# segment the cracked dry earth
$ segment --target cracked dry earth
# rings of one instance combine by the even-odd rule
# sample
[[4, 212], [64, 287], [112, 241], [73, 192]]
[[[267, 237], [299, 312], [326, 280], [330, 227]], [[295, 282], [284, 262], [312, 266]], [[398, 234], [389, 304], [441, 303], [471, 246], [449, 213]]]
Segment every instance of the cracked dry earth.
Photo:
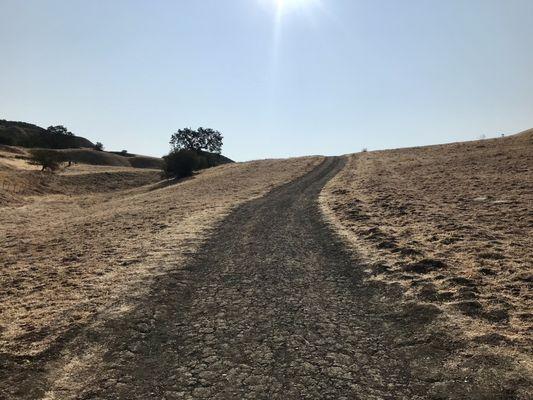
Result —
[[40, 387], [40, 395], [29, 389], [19, 398], [70, 399], [362, 399], [483, 398], [509, 398], [506, 393], [498, 393], [475, 378], [475, 367], [462, 376], [443, 367], [442, 360], [459, 346], [448, 335], [428, 328], [439, 317], [437, 308], [430, 305], [396, 306], [395, 297], [402, 295], [379, 284], [365, 282], [357, 263], [323, 220], [317, 201], [321, 188], [345, 165], [343, 158], [328, 158], [310, 173], [238, 208], [223, 221], [187, 266], [155, 279], [149, 295], [127, 313], [89, 328], [69, 345], [70, 362], [52, 361], [27, 380], [27, 388]]

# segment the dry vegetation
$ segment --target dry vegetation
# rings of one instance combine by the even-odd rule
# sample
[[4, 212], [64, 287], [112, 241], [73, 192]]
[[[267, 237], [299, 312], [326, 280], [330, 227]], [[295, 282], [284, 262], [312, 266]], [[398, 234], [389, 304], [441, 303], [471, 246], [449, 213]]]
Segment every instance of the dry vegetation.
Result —
[[[155, 181], [154, 171], [142, 171], [126, 168], [75, 166], [54, 176], [46, 175], [48, 190], [32, 190], [4, 194], [4, 203], [0, 205], [0, 264], [2, 268], [0, 279], [0, 352], [5, 360], [42, 354], [80, 327], [111, 309], [120, 310], [130, 298], [141, 294], [153, 277], [180, 266], [185, 259], [199, 244], [213, 226], [238, 204], [264, 194], [275, 186], [283, 184], [310, 170], [322, 160], [318, 157], [287, 160], [268, 160], [226, 165], [202, 171], [194, 177], [169, 186], [162, 183], [145, 184]], [[17, 159], [11, 158], [6, 162], [5, 158], [0, 170], [5, 179], [21, 182], [28, 178], [27, 187], [34, 187], [41, 172], [17, 168]], [[124, 184], [126, 174], [131, 174], [132, 179]], [[109, 184], [103, 182], [104, 177], [109, 177]], [[107, 188], [95, 193], [103, 185]]]
[[0, 149], [0, 207], [8, 205], [22, 205], [31, 196], [41, 196], [47, 194], [79, 195], [93, 193], [101, 193], [132, 188], [156, 182], [160, 179], [160, 170], [152, 169], [138, 169], [127, 166], [73, 164], [68, 168], [65, 163], [56, 174], [42, 173], [39, 166], [31, 165], [27, 162], [27, 153], [24, 149], [13, 147], [7, 150], [5, 146]]
[[[400, 293], [398, 305], [416, 311], [427, 326], [415, 325], [421, 333], [412, 339], [419, 348], [427, 344], [427, 352], [439, 351], [450, 374], [465, 379], [466, 371], [476, 371], [502, 393], [519, 393], [519, 398], [529, 398], [533, 381], [531, 297], [533, 242], [533, 189], [531, 173], [533, 166], [533, 131], [506, 138], [417, 148], [361, 153], [349, 156], [345, 168], [323, 189], [320, 200], [325, 215], [356, 252], [372, 284], [389, 287], [391, 293]], [[127, 314], [149, 289], [154, 278], [181, 268], [214, 228], [236, 206], [308, 172], [323, 160], [319, 157], [228, 164], [203, 171], [174, 185], [159, 181], [159, 171], [121, 166], [74, 165], [51, 175], [27, 164], [25, 150], [4, 146], [0, 148], [0, 305], [0, 381], [5, 377], [5, 388], [18, 382], [14, 372], [3, 378], [1, 370], [20, 372], [34, 360], [61, 352], [62, 345], [85, 328]], [[79, 370], [91, 369], [104, 353], [102, 349], [88, 350], [86, 360], [68, 356], [49, 371], [67, 386], [78, 380]], [[410, 371], [440, 385], [429, 373], [438, 367], [421, 362]], [[454, 379], [439, 390], [444, 398], [454, 397]], [[442, 348], [432, 346], [437, 331], [447, 338]]]
[[533, 131], [528, 131], [521, 134], [504, 138], [426, 147], [352, 154], [344, 170], [328, 184], [321, 196], [323, 210], [337, 229], [368, 263], [368, 278], [403, 287], [405, 300], [436, 305], [442, 310], [449, 327], [467, 343], [469, 357], [485, 354], [504, 356], [492, 367], [505, 369], [504, 358], [518, 371], [533, 371], [531, 354], [533, 321], [531, 314], [533, 303], [531, 294], [533, 249], [533, 179]]

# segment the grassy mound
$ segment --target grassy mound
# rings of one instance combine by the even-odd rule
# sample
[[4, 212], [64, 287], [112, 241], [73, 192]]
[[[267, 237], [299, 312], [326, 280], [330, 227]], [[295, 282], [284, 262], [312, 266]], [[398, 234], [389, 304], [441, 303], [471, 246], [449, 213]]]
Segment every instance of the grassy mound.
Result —
[[61, 150], [56, 150], [61, 152], [73, 162], [94, 165], [121, 166], [152, 169], [160, 169], [162, 165], [162, 159], [154, 157], [136, 155], [130, 156], [125, 156], [114, 153], [89, 149], [65, 149]]
[[54, 148], [58, 149], [65, 148], [81, 148], [86, 147], [90, 148], [95, 147], [93, 143], [83, 137], [62, 135], [52, 135], [45, 129], [36, 125], [23, 122], [0, 120], [0, 144], [33, 148]]

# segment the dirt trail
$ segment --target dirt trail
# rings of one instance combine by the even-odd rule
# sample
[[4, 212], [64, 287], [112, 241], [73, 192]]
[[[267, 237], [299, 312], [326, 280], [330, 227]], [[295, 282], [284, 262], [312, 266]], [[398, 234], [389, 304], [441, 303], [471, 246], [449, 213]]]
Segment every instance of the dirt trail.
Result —
[[[39, 376], [40, 396], [50, 399], [80, 398], [85, 399], [189, 399], [196, 398], [223, 399], [332, 399], [513, 398], [514, 394], [501, 392], [481, 377], [476, 377], [475, 366], [459, 373], [442, 365], [445, 356], [457, 350], [457, 343], [443, 332], [430, 332], [429, 327], [439, 316], [438, 308], [431, 305], [395, 306], [393, 289], [364, 282], [360, 266], [337, 239], [320, 214], [317, 199], [323, 185], [343, 167], [344, 159], [329, 158], [309, 174], [239, 207], [223, 221], [187, 267], [156, 279], [149, 295], [125, 316], [90, 328], [63, 353], [71, 355], [69, 363], [57, 362], [46, 367], [46, 380]], [[93, 357], [103, 347], [102, 358]]]

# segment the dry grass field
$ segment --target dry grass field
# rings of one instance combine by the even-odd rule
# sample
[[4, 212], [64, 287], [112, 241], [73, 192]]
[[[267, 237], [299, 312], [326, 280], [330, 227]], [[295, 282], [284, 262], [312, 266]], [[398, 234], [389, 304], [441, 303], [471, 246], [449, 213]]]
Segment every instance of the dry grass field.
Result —
[[[442, 320], [456, 336], [468, 344], [464, 357], [475, 357], [480, 354], [503, 355], [501, 359], [495, 358], [494, 368], [513, 369], [532, 376], [533, 302], [531, 288], [533, 273], [533, 130], [503, 138], [425, 147], [359, 153], [350, 156], [346, 168], [327, 185], [321, 196], [321, 205], [329, 220], [348, 242], [366, 261], [369, 279], [401, 287], [406, 301], [436, 305], [443, 312]], [[505, 367], [505, 359], [513, 366]]]
[[[271, 388], [286, 396], [284, 380], [303, 375], [302, 385], [293, 387], [292, 398], [317, 398], [325, 393], [352, 393], [355, 397], [382, 398], [385, 394], [402, 398], [528, 399], [533, 395], [532, 329], [533, 183], [533, 131], [505, 138], [414, 148], [360, 153], [341, 158], [310, 157], [227, 164], [202, 171], [178, 182], [160, 181], [160, 171], [127, 166], [74, 164], [50, 175], [27, 163], [24, 149], [0, 147], [0, 316], [0, 397], [58, 399], [75, 398], [143, 398], [192, 393], [192, 398], [206, 398], [207, 393], [267, 393]], [[217, 368], [226, 371], [230, 364], [241, 378], [230, 382]], [[274, 382], [272, 370], [279, 371], [279, 382]], [[243, 363], [242, 353], [255, 354]]]
[[237, 205], [258, 196], [305, 173], [321, 162], [320, 156], [285, 160], [267, 160], [225, 165], [200, 172], [193, 177], [172, 185], [158, 182], [158, 172], [154, 170], [141, 170], [125, 167], [102, 167], [77, 165], [53, 175], [43, 173], [4, 152], [0, 167], [3, 179], [23, 189], [14, 191], [0, 190], [0, 264], [2, 268], [0, 279], [0, 350], [3, 360], [18, 360], [46, 353], [80, 327], [108, 312], [127, 308], [128, 299], [140, 295], [154, 277], [169, 270], [178, 268], [218, 221]]

